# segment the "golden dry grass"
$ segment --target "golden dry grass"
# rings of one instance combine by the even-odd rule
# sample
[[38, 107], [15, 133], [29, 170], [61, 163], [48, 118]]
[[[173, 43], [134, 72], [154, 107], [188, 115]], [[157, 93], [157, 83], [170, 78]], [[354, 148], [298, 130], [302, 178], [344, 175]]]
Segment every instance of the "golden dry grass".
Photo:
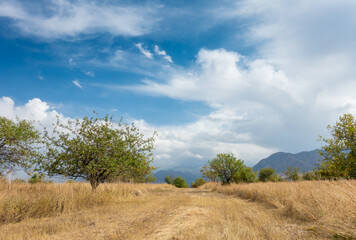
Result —
[[[0, 225], [0, 240], [31, 239], [41, 240], [48, 239], [163, 239], [175, 240], [180, 239], [249, 239], [253, 240], [266, 239], [329, 239], [335, 237], [352, 239], [354, 233], [350, 226], [354, 226], [355, 222], [349, 222], [355, 211], [350, 212], [350, 208], [341, 209], [337, 204], [350, 204], [350, 198], [354, 200], [355, 181], [347, 182], [317, 182], [235, 185], [225, 187], [215, 184], [209, 184], [197, 189], [178, 189], [166, 184], [101, 184], [94, 194], [91, 190], [90, 185], [85, 183], [46, 184], [14, 184], [11, 190], [4, 184], [0, 186], [0, 211], [2, 218]], [[300, 192], [308, 188], [312, 193], [330, 197], [322, 202], [318, 202], [322, 196], [317, 196], [307, 204], [305, 199], [309, 194]], [[317, 215], [304, 212], [313, 207], [330, 213]], [[288, 200], [292, 196], [296, 196], [298, 200], [291, 205]], [[283, 207], [283, 202], [287, 203], [290, 209]], [[306, 206], [300, 208], [299, 203]], [[347, 212], [345, 218], [340, 217]], [[242, 191], [247, 195], [240, 195]], [[243, 198], [255, 201], [244, 200]]]
[[73, 213], [66, 213], [53, 216], [34, 219], [28, 218], [18, 223], [8, 223], [0, 226], [0, 239], [12, 240], [23, 239], [34, 239], [38, 240], [51, 239], [105, 239], [109, 240], [120, 239], [163, 239], [168, 240], [187, 239], [205, 239], [209, 240], [222, 239], [235, 239], [252, 240], [269, 239], [273, 240], [284, 239], [316, 239], [306, 230], [306, 226], [301, 226], [292, 222], [276, 217], [273, 210], [267, 210], [259, 204], [253, 203], [243, 200], [208, 191], [204, 191], [197, 189], [170, 189], [166, 188], [136, 197], [119, 198], [115, 203], [89, 208]]
[[293, 219], [301, 222], [305, 222], [310, 224], [309, 230], [317, 234], [322, 234], [336, 238], [345, 239], [356, 239], [356, 180], [342, 181], [313, 181], [291, 182], [269, 183], [239, 184], [232, 184], [229, 186], [222, 186], [217, 183], [209, 183], [203, 186], [202, 189], [209, 189], [220, 193], [258, 202], [278, 210], [284, 217]]
[[116, 201], [121, 198], [126, 198], [132, 196], [140, 195], [151, 191], [174, 187], [164, 184], [101, 184], [95, 192], [91, 191], [91, 186], [87, 183], [63, 183], [59, 184], [41, 183], [34, 184], [22, 183], [17, 183], [9, 185], [4, 182], [0, 182], [0, 224], [8, 223], [19, 222], [27, 218], [39, 218], [62, 213], [72, 213], [87, 208], [108, 204]]

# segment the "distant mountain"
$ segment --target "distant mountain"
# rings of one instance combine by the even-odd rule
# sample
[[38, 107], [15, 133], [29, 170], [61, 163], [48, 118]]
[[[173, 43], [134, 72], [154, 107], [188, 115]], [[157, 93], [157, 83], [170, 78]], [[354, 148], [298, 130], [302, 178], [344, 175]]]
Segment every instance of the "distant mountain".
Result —
[[195, 181], [196, 179], [202, 177], [200, 173], [195, 173], [188, 171], [184, 171], [166, 170], [160, 170], [154, 173], [154, 178], [155, 176], [157, 180], [155, 181], [158, 183], [164, 183], [164, 178], [167, 176], [171, 175], [172, 177], [176, 177], [180, 176], [185, 179], [188, 185], [190, 186], [192, 181], [196, 182]]
[[321, 150], [317, 150], [311, 151], [305, 151], [297, 154], [287, 153], [281, 152], [275, 153], [268, 157], [259, 161], [253, 168], [254, 171], [259, 171], [260, 169], [270, 167], [275, 169], [277, 173], [282, 173], [290, 167], [294, 168], [295, 167], [299, 167], [300, 171], [312, 171], [313, 169], [321, 158], [320, 154], [317, 152]]

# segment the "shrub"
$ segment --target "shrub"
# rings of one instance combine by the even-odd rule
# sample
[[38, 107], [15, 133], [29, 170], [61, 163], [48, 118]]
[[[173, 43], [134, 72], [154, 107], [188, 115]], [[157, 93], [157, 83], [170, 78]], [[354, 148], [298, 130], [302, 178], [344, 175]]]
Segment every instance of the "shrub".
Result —
[[196, 188], [205, 184], [206, 182], [203, 178], [200, 178], [196, 179], [196, 181], [192, 183], [191, 187], [194, 188]]
[[284, 172], [286, 176], [287, 176], [289, 180], [296, 181], [302, 180], [301, 179], [301, 177], [299, 173], [299, 168], [297, 167], [292, 170], [292, 168], [290, 167], [288, 167], [288, 170]]
[[172, 182], [173, 180], [171, 175], [167, 176], [166, 176], [164, 180], [167, 184], [172, 184]]
[[278, 175], [275, 171], [275, 169], [269, 167], [269, 168], [260, 169], [259, 174], [259, 181], [266, 182], [276, 182], [280, 181], [280, 179]]
[[172, 182], [172, 184], [178, 188], [188, 188], [188, 186], [184, 178], [183, 178], [179, 176], [175, 178], [174, 178]]
[[311, 171], [309, 172], [303, 172], [302, 177], [303, 180], [311, 181], [314, 180], [320, 180], [320, 176], [315, 173], [317, 172]]

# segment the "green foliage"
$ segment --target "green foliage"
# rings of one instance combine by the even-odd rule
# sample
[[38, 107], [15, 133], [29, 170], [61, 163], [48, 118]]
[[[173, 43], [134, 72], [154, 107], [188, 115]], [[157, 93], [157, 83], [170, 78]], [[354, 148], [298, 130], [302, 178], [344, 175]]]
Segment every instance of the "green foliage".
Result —
[[316, 180], [320, 180], [320, 176], [315, 172], [314, 171], [311, 171], [307, 172], [303, 172], [302, 177], [303, 180], [309, 181]]
[[234, 181], [237, 182], [246, 182], [250, 183], [259, 181], [258, 180], [257, 175], [256, 171], [255, 173], [251, 167], [244, 167], [234, 175]]
[[164, 180], [167, 184], [172, 184], [173, 180], [173, 179], [171, 175], [167, 176], [166, 176]]
[[343, 116], [339, 117], [339, 121], [333, 126], [329, 125], [327, 127], [330, 132], [332, 137], [328, 139], [320, 137], [320, 140], [324, 141], [327, 144], [321, 148], [324, 150], [320, 152], [324, 159], [319, 163], [318, 168], [319, 174], [323, 177], [330, 179], [331, 178], [356, 178], [356, 119], [350, 114], [344, 114]]
[[0, 117], [0, 174], [2, 174], [5, 170], [14, 171], [17, 167], [21, 167], [27, 169], [31, 166], [34, 160], [38, 157], [35, 145], [39, 140], [39, 134], [34, 128], [32, 122], [21, 120], [13, 121], [4, 117]]
[[206, 179], [214, 182], [217, 181], [218, 177], [216, 172], [213, 169], [212, 170], [210, 165], [204, 165], [201, 170], [200, 170], [204, 178], [206, 178]]
[[288, 167], [288, 170], [284, 172], [286, 176], [287, 176], [289, 180], [296, 181], [302, 180], [301, 179], [301, 177], [299, 172], [299, 168], [297, 167], [292, 170], [292, 168], [290, 167]]
[[45, 175], [41, 173], [35, 173], [35, 175], [34, 173], [28, 181], [29, 183], [33, 184], [37, 183], [41, 183], [45, 182], [44, 179], [45, 179]]
[[152, 183], [156, 181], [157, 180], [156, 177], [155, 178], [152, 172], [150, 173], [149, 174], [145, 176], [145, 181], [143, 182], [148, 183]]
[[232, 154], [223, 153], [219, 153], [214, 159], [208, 161], [208, 164], [203, 167], [201, 171], [203, 174], [203, 176], [209, 179], [220, 180], [224, 184], [229, 184], [232, 182], [252, 182], [256, 181], [256, 173], [250, 168], [246, 167], [242, 159], [238, 159]]
[[205, 184], [206, 182], [203, 178], [200, 178], [196, 179], [196, 181], [192, 183], [191, 187], [194, 188], [196, 188]]
[[51, 135], [45, 128], [45, 137], [47, 141], [47, 151], [45, 156], [46, 160], [41, 162], [41, 168], [48, 173], [49, 176], [58, 175], [63, 175], [70, 178], [83, 178], [90, 182], [93, 190], [101, 183], [111, 178], [117, 177], [121, 181], [125, 181], [146, 182], [146, 176], [150, 174], [152, 170], [149, 164], [153, 161], [152, 154], [154, 146], [154, 136], [146, 139], [136, 126], [120, 122], [114, 122], [112, 118], [107, 115], [103, 118], [84, 117], [83, 119], [70, 120], [65, 124], [60, 123], [59, 119]]
[[178, 188], [188, 188], [188, 186], [184, 178], [183, 178], [179, 176], [177, 177], [172, 180], [172, 184]]
[[275, 169], [268, 167], [270, 168], [266, 168], [260, 169], [259, 174], [259, 181], [264, 182], [276, 182], [280, 181], [280, 179], [278, 175], [275, 171]]

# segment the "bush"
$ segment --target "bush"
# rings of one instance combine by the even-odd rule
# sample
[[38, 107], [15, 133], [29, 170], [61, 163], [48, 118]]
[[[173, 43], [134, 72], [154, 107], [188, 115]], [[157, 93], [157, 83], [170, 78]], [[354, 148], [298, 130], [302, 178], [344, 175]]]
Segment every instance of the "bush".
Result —
[[164, 180], [167, 184], [172, 184], [172, 182], [173, 180], [171, 175], [167, 176], [166, 176]]
[[237, 183], [242, 182], [252, 183], [253, 182], [257, 182], [257, 173], [253, 171], [254, 170], [250, 167], [244, 167], [244, 168], [240, 170], [240, 171], [236, 173], [234, 177], [234, 181]]
[[259, 174], [259, 181], [264, 182], [276, 182], [280, 181], [280, 179], [278, 175], [275, 171], [275, 169], [269, 167], [269, 168], [260, 169]]
[[172, 184], [178, 188], [188, 188], [188, 186], [184, 178], [183, 178], [179, 176], [175, 178], [174, 178], [172, 182]]
[[299, 169], [300, 168], [296, 167], [292, 170], [292, 168], [290, 167], [288, 167], [288, 170], [284, 172], [286, 176], [287, 176], [289, 180], [293, 181], [297, 181], [301, 180], [301, 177], [299, 173]]
[[311, 171], [309, 172], [303, 172], [302, 177], [303, 180], [311, 181], [314, 180], [320, 180], [320, 176], [315, 173], [317, 172]]
[[200, 178], [196, 179], [195, 183], [193, 182], [191, 186], [192, 188], [196, 188], [205, 184], [206, 182], [203, 178]]

